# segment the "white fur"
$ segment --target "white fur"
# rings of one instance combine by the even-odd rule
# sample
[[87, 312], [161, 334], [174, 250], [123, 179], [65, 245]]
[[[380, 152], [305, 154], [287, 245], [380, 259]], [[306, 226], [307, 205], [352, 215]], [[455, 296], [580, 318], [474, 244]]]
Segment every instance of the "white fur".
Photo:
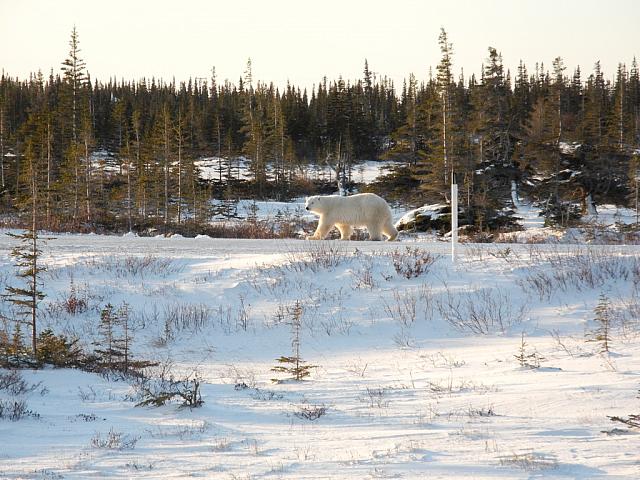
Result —
[[364, 193], [351, 196], [313, 196], [306, 199], [305, 208], [320, 217], [318, 226], [314, 234], [307, 238], [315, 240], [324, 239], [335, 225], [341, 233], [341, 239], [346, 240], [350, 239], [354, 227], [366, 227], [369, 233], [370, 240], [382, 240], [384, 235], [390, 240], [396, 240], [398, 233], [392, 222], [392, 215], [390, 207], [384, 199], [372, 193]]

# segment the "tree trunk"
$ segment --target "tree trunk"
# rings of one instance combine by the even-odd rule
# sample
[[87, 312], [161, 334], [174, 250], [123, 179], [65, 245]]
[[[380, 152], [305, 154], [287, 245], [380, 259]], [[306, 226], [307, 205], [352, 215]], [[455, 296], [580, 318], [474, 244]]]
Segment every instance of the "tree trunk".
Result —
[[47, 228], [49, 228], [51, 224], [51, 188], [52, 166], [51, 136], [51, 126], [49, 118], [47, 121], [47, 180], [46, 209], [46, 220]]
[[178, 153], [178, 186], [177, 199], [178, 203], [177, 208], [177, 223], [180, 224], [181, 222], [182, 208], [182, 140], [183, 142], [182, 135], [181, 120], [179, 117], [178, 122]]
[[0, 108], [0, 179], [3, 191], [5, 186], [4, 163], [4, 104]]
[[91, 223], [91, 160], [89, 154], [89, 144], [88, 139], [86, 136], [84, 140], [85, 156], [85, 192], [86, 214], [86, 219], [88, 223]]
[[31, 178], [32, 210], [32, 222], [31, 226], [32, 234], [32, 249], [31, 253], [32, 257], [31, 278], [31, 295], [32, 335], [32, 346], [34, 358], [36, 356], [37, 350], [37, 318], [38, 283], [37, 281], [38, 271], [37, 226], [37, 179], [36, 177], [37, 171], [35, 167], [35, 162], [32, 158]]

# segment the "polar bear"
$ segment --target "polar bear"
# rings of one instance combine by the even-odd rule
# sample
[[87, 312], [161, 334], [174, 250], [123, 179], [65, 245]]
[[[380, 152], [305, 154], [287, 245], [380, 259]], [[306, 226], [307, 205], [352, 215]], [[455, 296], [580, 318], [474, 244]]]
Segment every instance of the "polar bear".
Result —
[[363, 193], [350, 196], [340, 196], [336, 195], [324, 196], [311, 196], [306, 199], [305, 209], [320, 217], [318, 226], [314, 234], [306, 238], [314, 240], [324, 239], [335, 225], [340, 232], [342, 240], [349, 240], [353, 231], [353, 227], [366, 227], [369, 233], [369, 240], [379, 241], [383, 239], [382, 235], [386, 235], [388, 241], [396, 240], [398, 233], [393, 223], [391, 209], [385, 200], [373, 193]]

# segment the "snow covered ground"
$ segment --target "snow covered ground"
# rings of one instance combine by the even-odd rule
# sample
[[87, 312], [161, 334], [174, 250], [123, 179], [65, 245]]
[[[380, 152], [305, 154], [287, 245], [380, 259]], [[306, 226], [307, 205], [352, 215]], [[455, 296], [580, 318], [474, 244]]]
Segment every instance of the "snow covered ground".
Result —
[[[385, 173], [385, 169], [390, 167], [395, 162], [385, 161], [377, 161], [369, 160], [356, 163], [353, 165], [352, 174], [352, 181], [360, 183], [370, 183], [381, 175]], [[198, 160], [195, 163], [199, 170], [200, 178], [207, 180], [216, 180], [225, 176], [229, 167], [229, 160], [219, 157], [205, 157]], [[322, 179], [329, 180], [335, 177], [335, 173], [329, 165], [318, 166], [314, 164], [310, 164], [302, 167], [302, 171], [298, 172], [302, 177], [310, 179]], [[251, 178], [251, 174], [249, 168], [251, 161], [243, 157], [233, 158], [230, 165], [233, 176], [245, 179]], [[268, 171], [270, 174], [273, 170], [273, 165], [268, 165]]]
[[[136, 357], [171, 364], [175, 375], [201, 378], [204, 406], [190, 410], [174, 404], [156, 408], [136, 407], [135, 392], [130, 383], [65, 368], [21, 372], [36, 388], [21, 397], [33, 413], [18, 421], [0, 419], [0, 478], [218, 478], [222, 479], [431, 478], [638, 478], [640, 471], [640, 436], [606, 417], [639, 413], [640, 330], [640, 246], [523, 245], [463, 245], [457, 263], [452, 265], [445, 242], [315, 242], [287, 240], [238, 240], [60, 235], [46, 245], [41, 327], [80, 337], [88, 350], [98, 338], [99, 311], [107, 303], [130, 306]], [[301, 357], [316, 367], [305, 381], [273, 383], [275, 358], [291, 354], [291, 311], [297, 300], [302, 306]], [[600, 343], [586, 341], [595, 328], [594, 311], [600, 292], [609, 296], [613, 329], [610, 354], [599, 353]], [[8, 253], [15, 241], [3, 235], [0, 239], [0, 277], [6, 285], [16, 283]], [[64, 306], [72, 294], [86, 301], [87, 310], [71, 314]], [[526, 361], [518, 362], [524, 338]], [[0, 400], [12, 397], [7, 391], [0, 390]]]

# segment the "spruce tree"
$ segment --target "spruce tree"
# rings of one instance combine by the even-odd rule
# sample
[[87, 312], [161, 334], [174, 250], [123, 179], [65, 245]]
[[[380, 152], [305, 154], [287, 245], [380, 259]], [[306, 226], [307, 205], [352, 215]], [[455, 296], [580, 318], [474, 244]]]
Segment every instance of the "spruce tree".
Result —
[[597, 305], [594, 309], [595, 318], [593, 319], [597, 326], [591, 331], [587, 333], [587, 341], [598, 343], [600, 348], [599, 353], [609, 353], [610, 349], [611, 341], [612, 317], [611, 306], [609, 299], [604, 293], [600, 293], [599, 300]]
[[454, 170], [451, 160], [450, 150], [451, 146], [450, 136], [451, 132], [449, 127], [450, 121], [452, 101], [452, 87], [453, 77], [451, 72], [452, 64], [452, 44], [448, 41], [448, 37], [443, 27], [441, 30], [438, 41], [441, 53], [441, 60], [437, 68], [437, 83], [440, 96], [442, 113], [442, 150], [443, 154], [442, 167], [442, 175], [445, 186], [449, 178], [450, 172]]
[[16, 306], [18, 315], [24, 319], [17, 322], [26, 322], [31, 328], [31, 347], [33, 355], [37, 355], [38, 304], [45, 296], [41, 288], [40, 274], [46, 269], [38, 263], [42, 252], [39, 248], [39, 235], [33, 227], [21, 234], [8, 234], [21, 243], [12, 250], [11, 255], [15, 260], [15, 265], [18, 269], [17, 277], [25, 282], [23, 287], [8, 286], [4, 289], [8, 292], [4, 296], [9, 302]]
[[[62, 86], [62, 96], [59, 114], [63, 120], [65, 152], [66, 160], [62, 174], [59, 180], [61, 184], [59, 190], [65, 193], [67, 208], [71, 207], [74, 226], [76, 226], [80, 216], [80, 199], [82, 194], [81, 155], [84, 145], [85, 157], [85, 171], [84, 176], [86, 181], [89, 160], [88, 156], [89, 128], [86, 118], [88, 108], [87, 95], [87, 86], [88, 80], [85, 61], [80, 57], [79, 36], [74, 25], [69, 44], [70, 49], [68, 56], [62, 63], [62, 70], [64, 74]], [[84, 200], [88, 203], [87, 194]], [[70, 190], [69, 185], [74, 185]], [[67, 197], [71, 193], [71, 198]]]
[[[279, 365], [270, 369], [275, 372], [290, 374], [292, 380], [300, 381], [307, 377], [311, 374], [311, 369], [316, 367], [307, 363], [302, 359], [300, 350], [301, 346], [301, 334], [303, 307], [297, 300], [288, 313], [290, 318], [289, 322], [291, 329], [291, 340], [292, 352], [291, 356], [282, 356], [277, 359]], [[276, 383], [282, 381], [277, 379], [271, 379]]]
[[127, 372], [130, 366], [130, 353], [131, 335], [129, 319], [129, 308], [126, 303], [117, 309], [113, 305], [109, 303], [101, 310], [98, 329], [100, 336], [100, 341], [93, 343], [97, 347], [94, 352], [98, 355], [103, 366], [110, 370], [116, 370]]
[[11, 255], [15, 261], [15, 265], [18, 269], [17, 277], [24, 282], [24, 286], [7, 286], [5, 298], [17, 307], [19, 313], [31, 327], [31, 344], [34, 357], [37, 353], [38, 304], [45, 296], [41, 289], [41, 274], [45, 269], [40, 262], [41, 257], [38, 217], [40, 205], [39, 178], [39, 166], [38, 157], [32, 142], [28, 140], [25, 150], [25, 158], [27, 165], [26, 171], [29, 188], [24, 207], [29, 213], [30, 222], [27, 230], [20, 234], [9, 233], [8, 235], [18, 240], [19, 244], [12, 250]]

